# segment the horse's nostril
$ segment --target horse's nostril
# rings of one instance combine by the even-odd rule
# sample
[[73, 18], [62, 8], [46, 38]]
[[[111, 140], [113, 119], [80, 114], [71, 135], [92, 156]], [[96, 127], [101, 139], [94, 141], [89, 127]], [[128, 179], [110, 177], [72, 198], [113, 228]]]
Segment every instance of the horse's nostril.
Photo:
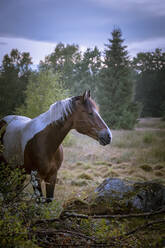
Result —
[[109, 142], [111, 142], [111, 137], [109, 133], [107, 136], [107, 142], [111, 143]]
[[100, 131], [99, 136], [100, 143], [104, 145], [112, 143], [111, 142], [111, 133], [104, 129], [105, 130]]

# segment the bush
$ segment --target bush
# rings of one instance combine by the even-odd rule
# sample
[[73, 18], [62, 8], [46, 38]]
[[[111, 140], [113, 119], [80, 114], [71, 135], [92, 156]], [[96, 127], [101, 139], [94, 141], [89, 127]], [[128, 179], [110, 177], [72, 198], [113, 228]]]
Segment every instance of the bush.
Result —
[[[19, 199], [22, 197], [22, 181], [24, 177], [21, 170], [11, 168], [11, 165], [6, 165], [2, 162], [0, 165], [0, 247], [26, 247], [27, 241], [29, 245], [28, 236], [28, 227], [27, 229], [28, 223], [27, 215], [30, 208], [24, 202]], [[26, 221], [26, 226], [25, 224]], [[34, 247], [36, 246], [31, 246]]]
[[[37, 244], [37, 240], [35, 240], [35, 230], [36, 228], [34, 223], [39, 219], [44, 218], [49, 218], [56, 215], [59, 215], [61, 211], [61, 207], [59, 203], [54, 201], [52, 204], [39, 204], [34, 200], [32, 195], [24, 191], [25, 188], [30, 182], [24, 185], [25, 175], [24, 170], [19, 169], [10, 164], [5, 164], [0, 161], [0, 248], [15, 248], [13, 247], [21, 248], [28, 247], [35, 248], [39, 247]], [[0, 147], [0, 153], [3, 151]]]
[[27, 88], [25, 92], [25, 104], [21, 105], [20, 107], [16, 108], [15, 113], [19, 115], [24, 115], [33, 118], [46, 111], [49, 109], [50, 105], [59, 100], [61, 100], [69, 96], [69, 91], [65, 90], [59, 82], [59, 76], [58, 74], [54, 74], [50, 71], [45, 71], [43, 72], [35, 73], [30, 77]]

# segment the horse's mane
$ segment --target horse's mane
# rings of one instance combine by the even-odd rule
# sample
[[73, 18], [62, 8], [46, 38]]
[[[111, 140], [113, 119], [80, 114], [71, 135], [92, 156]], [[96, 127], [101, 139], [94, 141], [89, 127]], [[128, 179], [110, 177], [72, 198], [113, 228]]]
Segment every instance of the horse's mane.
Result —
[[56, 122], [60, 120], [62, 121], [66, 119], [68, 115], [72, 113], [73, 109], [72, 98], [67, 98], [67, 99], [55, 102], [55, 103], [51, 105], [49, 109], [50, 113], [50, 118], [51, 122]]
[[[71, 115], [73, 111], [75, 106], [75, 102], [81, 98], [81, 96], [78, 96], [74, 97], [68, 98], [64, 100], [58, 101], [51, 105], [49, 109], [50, 113], [50, 121], [55, 123], [59, 121], [63, 121], [67, 118], [70, 113]], [[88, 98], [90, 99], [88, 100], [95, 109], [99, 112], [99, 108], [96, 103], [92, 98]]]

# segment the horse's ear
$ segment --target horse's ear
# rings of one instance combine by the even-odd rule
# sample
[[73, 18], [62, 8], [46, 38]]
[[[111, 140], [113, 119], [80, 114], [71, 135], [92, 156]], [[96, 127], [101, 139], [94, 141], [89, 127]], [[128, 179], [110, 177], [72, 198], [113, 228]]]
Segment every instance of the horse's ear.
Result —
[[86, 89], [82, 97], [83, 102], [85, 102], [87, 100], [88, 96], [88, 91], [87, 93]]
[[82, 97], [84, 103], [90, 96], [90, 90], [87, 91], [86, 89]]
[[91, 96], [90, 91], [89, 89], [87, 93], [88, 95], [89, 98]]

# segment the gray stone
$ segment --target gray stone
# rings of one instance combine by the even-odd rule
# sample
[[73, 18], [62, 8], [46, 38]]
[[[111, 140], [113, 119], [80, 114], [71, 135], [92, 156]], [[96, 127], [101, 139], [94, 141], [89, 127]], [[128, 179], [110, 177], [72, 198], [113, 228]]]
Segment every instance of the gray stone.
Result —
[[165, 203], [165, 187], [158, 183], [153, 181], [143, 182], [137, 182], [124, 180], [117, 178], [106, 178], [100, 186], [96, 188], [95, 192], [88, 197], [87, 200], [91, 207], [91, 212], [100, 214], [107, 213], [121, 213], [140, 212], [144, 212], [156, 210], [162, 207]]

